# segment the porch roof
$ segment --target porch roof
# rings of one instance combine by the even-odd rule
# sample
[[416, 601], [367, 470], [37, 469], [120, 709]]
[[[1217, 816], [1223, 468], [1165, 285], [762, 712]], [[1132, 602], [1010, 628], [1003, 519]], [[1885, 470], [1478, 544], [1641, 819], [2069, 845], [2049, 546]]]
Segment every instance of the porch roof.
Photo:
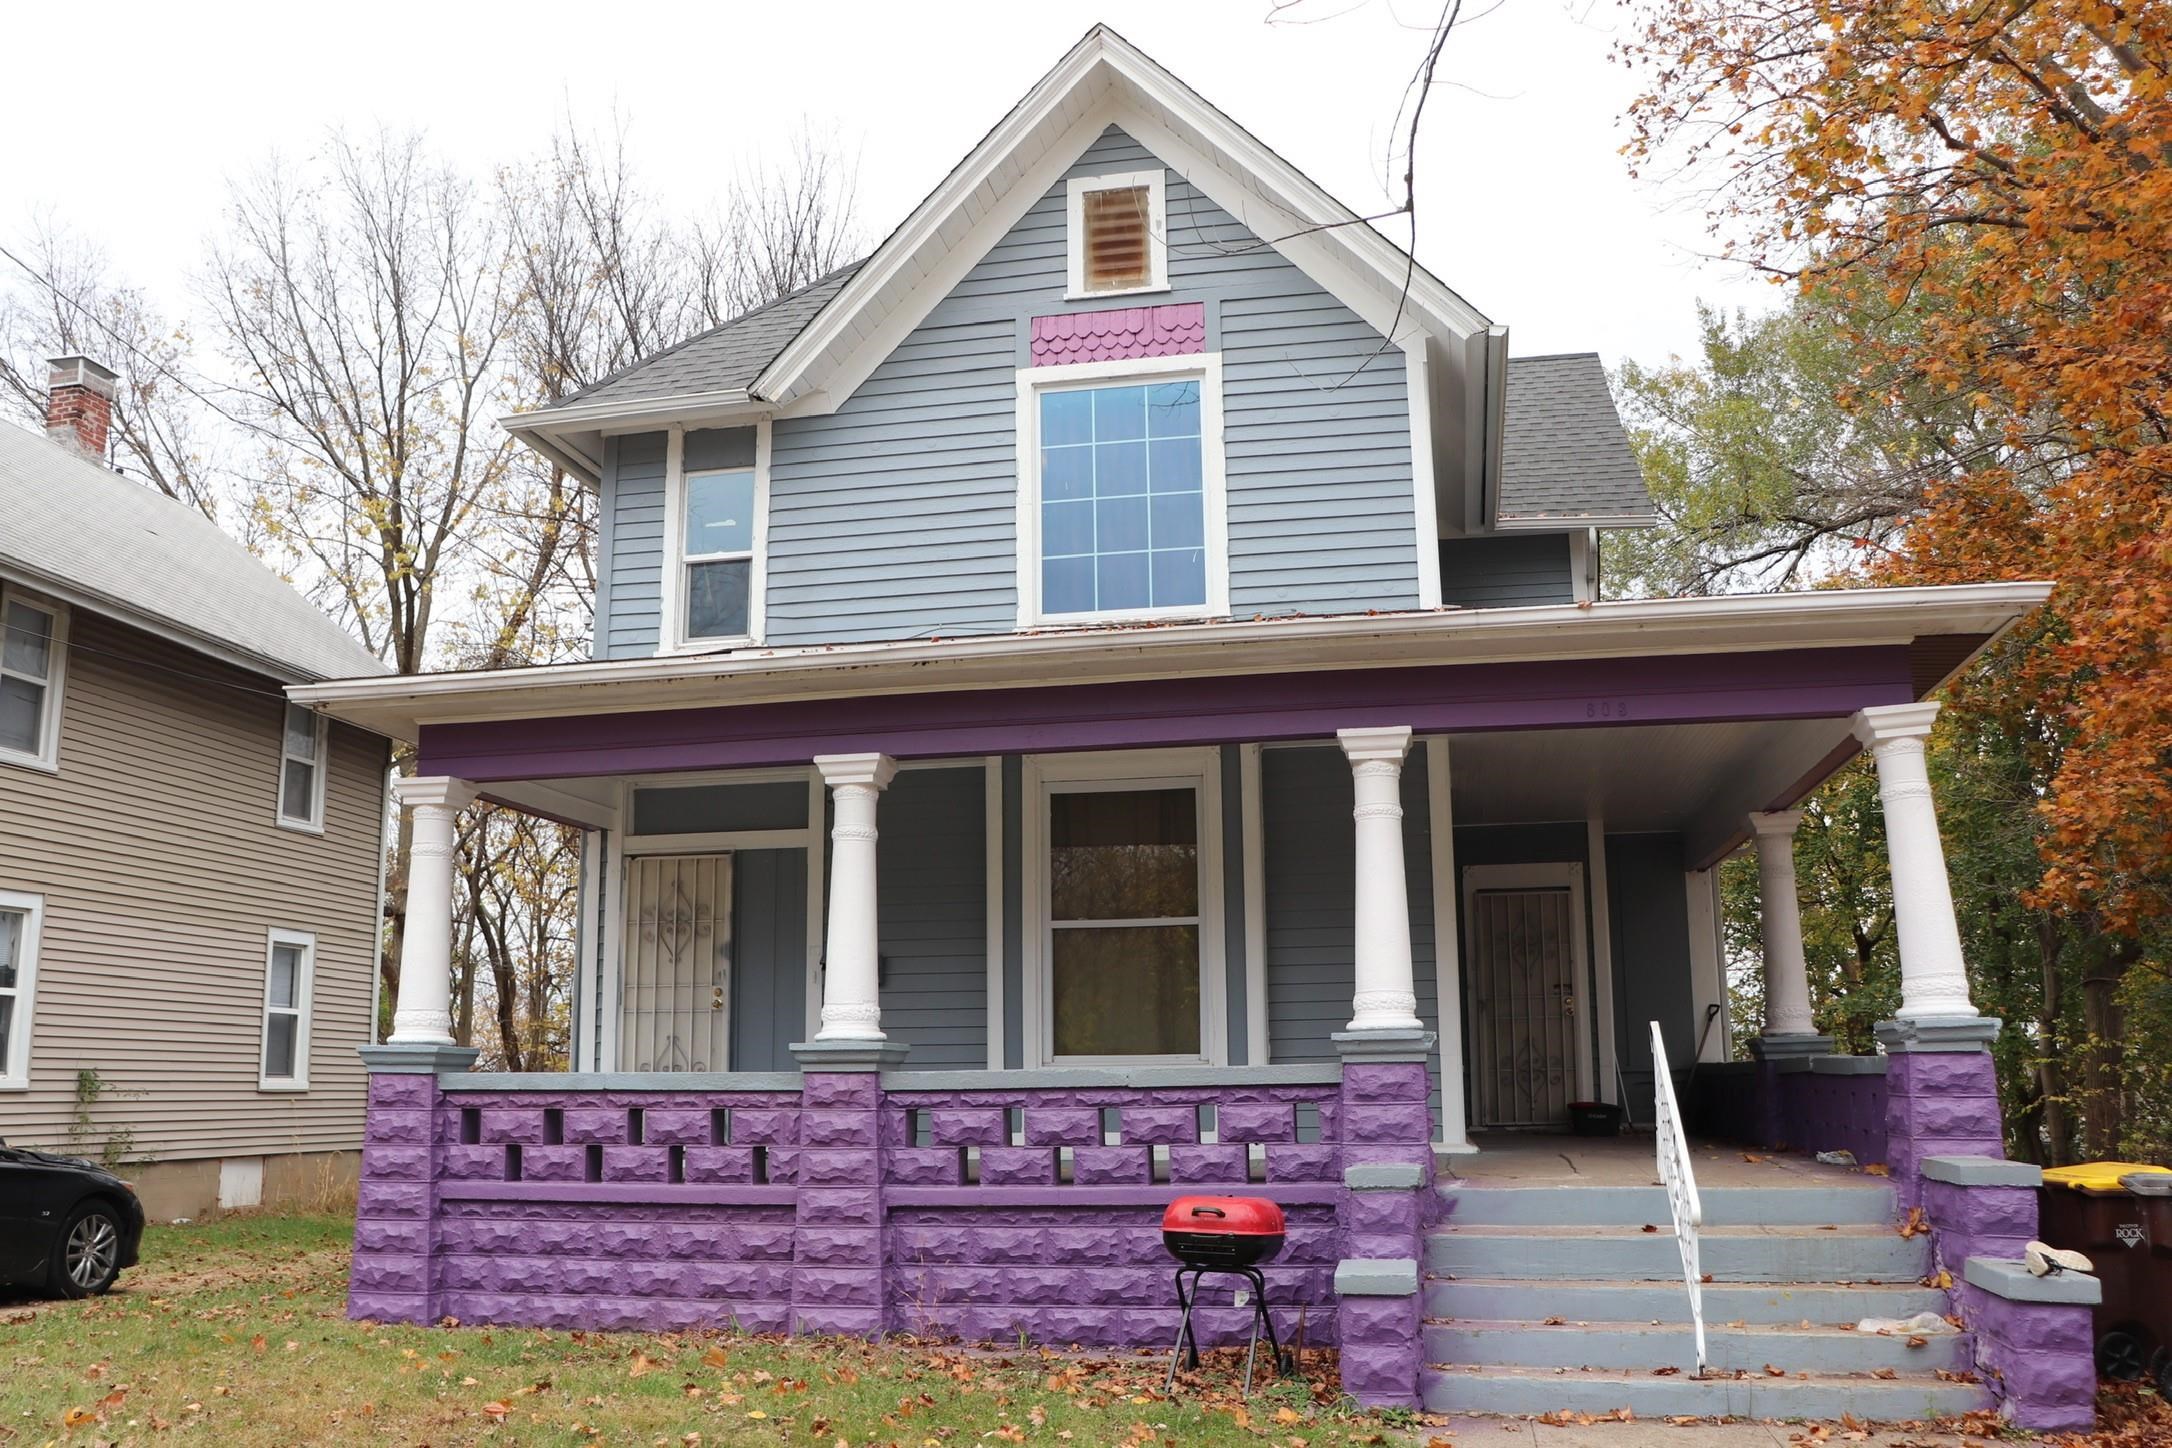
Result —
[[1022, 690], [1084, 684], [1494, 664], [1893, 646], [1907, 650], [1909, 680], [1917, 698], [1939, 686], [1987, 643], [2050, 596], [2049, 582], [2014, 582], [1915, 588], [1840, 590], [1488, 609], [1456, 609], [1051, 630], [961, 638], [745, 649], [720, 653], [340, 680], [292, 687], [291, 697], [340, 719], [410, 742], [430, 725], [760, 705], [995, 688]]

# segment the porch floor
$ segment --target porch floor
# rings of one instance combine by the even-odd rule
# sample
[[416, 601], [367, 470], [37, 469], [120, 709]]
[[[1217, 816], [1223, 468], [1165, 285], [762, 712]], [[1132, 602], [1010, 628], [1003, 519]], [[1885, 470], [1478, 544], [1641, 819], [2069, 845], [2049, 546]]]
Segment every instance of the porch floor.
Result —
[[[1563, 1133], [1496, 1131], [1472, 1133], [1476, 1153], [1438, 1156], [1439, 1177], [1479, 1186], [1658, 1186], [1653, 1133], [1633, 1129], [1613, 1138], [1582, 1138]], [[1806, 1188], [1860, 1186], [1874, 1180], [1860, 1170], [1822, 1164], [1807, 1156], [1749, 1151], [1736, 1145], [1691, 1139], [1694, 1176], [1700, 1189], [1723, 1187]]]

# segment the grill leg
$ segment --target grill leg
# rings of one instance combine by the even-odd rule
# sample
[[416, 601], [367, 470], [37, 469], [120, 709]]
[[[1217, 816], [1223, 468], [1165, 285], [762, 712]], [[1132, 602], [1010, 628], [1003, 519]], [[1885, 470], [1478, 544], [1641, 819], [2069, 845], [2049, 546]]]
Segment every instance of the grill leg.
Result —
[[1197, 1299], [1198, 1273], [1194, 1272], [1193, 1291], [1188, 1297], [1184, 1283], [1185, 1269], [1179, 1268], [1175, 1274], [1175, 1288], [1180, 1309], [1180, 1325], [1165, 1384], [1165, 1394], [1173, 1392], [1174, 1380], [1188, 1344], [1190, 1348], [1190, 1366], [1196, 1370], [1199, 1365], [1199, 1354], [1191, 1323], [1193, 1307]]
[[[1261, 1319], [1265, 1316], [1264, 1283], [1256, 1269], [1246, 1269], [1241, 1273], [1252, 1290], [1254, 1307], [1243, 1379], [1242, 1396], [1249, 1397], [1253, 1384], [1254, 1367], [1259, 1336]], [[1272, 1347], [1272, 1330], [1270, 1322], [1270, 1343]]]

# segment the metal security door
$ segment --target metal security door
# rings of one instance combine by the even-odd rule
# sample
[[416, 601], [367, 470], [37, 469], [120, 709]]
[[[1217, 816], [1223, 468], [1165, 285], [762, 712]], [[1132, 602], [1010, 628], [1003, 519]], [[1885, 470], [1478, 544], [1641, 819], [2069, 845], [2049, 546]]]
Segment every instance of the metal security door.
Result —
[[1576, 1085], [1576, 1055], [1579, 1036], [1571, 891], [1565, 888], [1481, 889], [1474, 893], [1469, 930], [1472, 950], [1474, 1075], [1481, 1124], [1488, 1126], [1557, 1126], [1563, 1123]]
[[635, 1071], [720, 1071], [728, 1069], [731, 980], [731, 856], [720, 855], [636, 856], [627, 860], [627, 932], [622, 958], [620, 1069]]

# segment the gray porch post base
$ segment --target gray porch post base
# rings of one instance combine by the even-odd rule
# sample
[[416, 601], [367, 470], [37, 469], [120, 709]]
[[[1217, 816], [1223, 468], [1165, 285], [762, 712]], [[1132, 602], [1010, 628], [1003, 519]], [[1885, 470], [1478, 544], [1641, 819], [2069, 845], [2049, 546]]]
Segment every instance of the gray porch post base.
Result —
[[791, 1044], [787, 1047], [804, 1072], [835, 1073], [877, 1072], [899, 1068], [908, 1053], [908, 1045], [903, 1041], [818, 1040]]
[[351, 1317], [411, 1323], [431, 1323], [440, 1315], [434, 1296], [433, 1260], [437, 1251], [439, 1162], [437, 1148], [438, 1075], [468, 1072], [480, 1053], [474, 1048], [432, 1043], [402, 1043], [358, 1047], [370, 1075], [348, 1311]]
[[1765, 1034], [1752, 1037], [1747, 1046], [1757, 1065], [1758, 1094], [1756, 1109], [1758, 1145], [1770, 1151], [1789, 1147], [1810, 1150], [1807, 1143], [1791, 1140], [1790, 1119], [1782, 1063], [1832, 1055], [1834, 1038], [1816, 1034]]
[[1875, 1037], [1888, 1053], [1917, 1052], [1955, 1052], [1988, 1051], [2000, 1032], [2003, 1023], [1997, 1018], [1972, 1015], [1889, 1020], [1876, 1023], [1873, 1029]]
[[1343, 1388], [1365, 1406], [1418, 1407], [1423, 1363], [1417, 1264], [1436, 1204], [1427, 1064], [1436, 1038], [1432, 1032], [1385, 1029], [1339, 1032], [1332, 1038], [1344, 1065], [1338, 1128], [1346, 1184], [1337, 1213], [1343, 1254], [1337, 1268], [1337, 1315]]
[[373, 1077], [382, 1074], [401, 1075], [405, 1074], [430, 1075], [462, 1073], [471, 1070], [480, 1053], [478, 1048], [430, 1043], [364, 1044], [357, 1048], [367, 1070]]

